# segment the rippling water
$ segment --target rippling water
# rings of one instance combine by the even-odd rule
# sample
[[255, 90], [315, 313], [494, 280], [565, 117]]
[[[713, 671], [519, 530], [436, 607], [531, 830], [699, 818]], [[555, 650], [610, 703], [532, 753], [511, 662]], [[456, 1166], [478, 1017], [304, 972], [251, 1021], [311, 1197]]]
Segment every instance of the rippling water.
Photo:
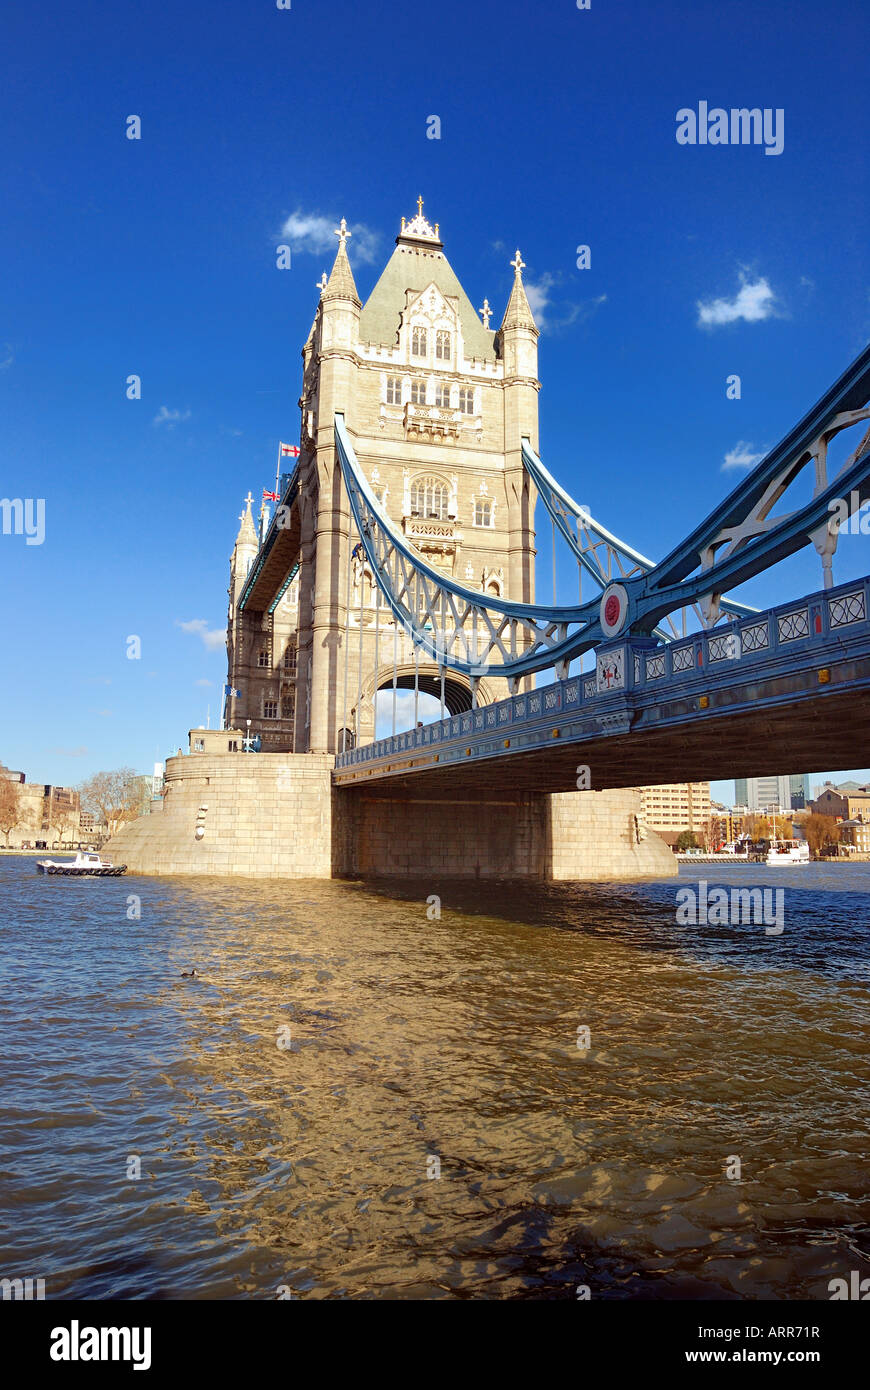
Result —
[[[762, 926], [677, 927], [674, 894], [700, 875], [646, 885], [401, 885], [126, 878], [80, 882], [37, 876], [32, 858], [0, 856], [0, 1008], [5, 1066], [0, 1100], [1, 1276], [45, 1277], [48, 1297], [133, 1298], [292, 1297], [571, 1298], [582, 1283], [598, 1298], [828, 1298], [828, 1279], [869, 1270], [865, 1152], [870, 1046], [866, 1032], [870, 957], [870, 864], [779, 869], [702, 866], [710, 884], [785, 888], [785, 932], [767, 937]], [[129, 894], [141, 896], [141, 921], [127, 918]], [[441, 895], [441, 919], [427, 917], [427, 897]], [[724, 1176], [729, 1155], [741, 1159], [740, 1180]], [[577, 1050], [579, 1026], [591, 1028], [591, 1050]], [[141, 1178], [128, 1177], [129, 1156], [141, 1156]]]

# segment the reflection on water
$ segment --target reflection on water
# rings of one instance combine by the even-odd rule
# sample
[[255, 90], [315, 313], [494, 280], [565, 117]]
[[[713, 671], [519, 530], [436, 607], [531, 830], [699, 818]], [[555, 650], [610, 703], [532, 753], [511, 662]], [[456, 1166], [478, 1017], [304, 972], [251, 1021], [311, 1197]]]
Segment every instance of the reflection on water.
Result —
[[[7, 1228], [0, 1252], [0, 1275], [46, 1277], [48, 1297], [275, 1297], [283, 1284], [297, 1297], [571, 1297], [586, 1283], [594, 1297], [828, 1298], [827, 1281], [856, 1268], [868, 1275], [864, 1150], [870, 1044], [866, 1036], [870, 865], [778, 869], [702, 866], [711, 883], [770, 884], [786, 888], [785, 933], [771, 938], [755, 926], [678, 928], [674, 919], [676, 885], [386, 885], [162, 879], [43, 881], [27, 858], [0, 858], [1, 1005], [6, 1061], [0, 1128]], [[126, 918], [130, 893], [142, 896], [141, 921]], [[427, 918], [427, 897], [442, 898], [441, 919]], [[731, 1155], [743, 1166], [739, 1182], [724, 1176]], [[577, 1050], [581, 1026], [591, 1029], [591, 1050]], [[142, 1177], [130, 1181], [127, 1164], [138, 1154]]]

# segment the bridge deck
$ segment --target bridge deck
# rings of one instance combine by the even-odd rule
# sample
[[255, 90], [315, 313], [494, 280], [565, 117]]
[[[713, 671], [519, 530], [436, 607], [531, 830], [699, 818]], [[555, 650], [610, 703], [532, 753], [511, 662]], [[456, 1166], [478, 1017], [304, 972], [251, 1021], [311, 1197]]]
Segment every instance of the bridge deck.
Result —
[[502, 790], [575, 791], [578, 765], [586, 765], [592, 789], [728, 778], [751, 768], [754, 776], [788, 772], [805, 765], [832, 770], [860, 765], [870, 745], [870, 580], [865, 578], [663, 648], [645, 639], [628, 639], [599, 649], [596, 670], [410, 732], [370, 744], [337, 757], [333, 784], [374, 795], [428, 798], [444, 791], [484, 799]]
[[287, 485], [239, 599], [239, 610], [272, 611], [299, 563], [301, 538], [301, 522], [298, 502], [299, 470], [298, 465]]

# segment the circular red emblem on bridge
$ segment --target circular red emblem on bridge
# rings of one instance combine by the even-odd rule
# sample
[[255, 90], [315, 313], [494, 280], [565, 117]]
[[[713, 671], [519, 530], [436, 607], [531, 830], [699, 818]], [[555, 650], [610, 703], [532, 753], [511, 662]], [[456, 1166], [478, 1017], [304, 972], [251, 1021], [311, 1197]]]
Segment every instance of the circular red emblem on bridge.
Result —
[[626, 620], [628, 608], [628, 594], [623, 585], [615, 583], [608, 586], [603, 593], [599, 610], [599, 614], [602, 631], [605, 637], [614, 637], [623, 627]]

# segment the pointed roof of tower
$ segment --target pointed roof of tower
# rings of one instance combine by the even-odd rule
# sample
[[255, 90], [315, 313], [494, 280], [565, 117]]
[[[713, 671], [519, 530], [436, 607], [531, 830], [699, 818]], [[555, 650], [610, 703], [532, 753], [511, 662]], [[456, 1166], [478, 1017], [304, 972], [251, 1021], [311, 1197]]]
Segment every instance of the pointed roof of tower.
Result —
[[403, 218], [395, 249], [362, 310], [359, 333], [360, 342], [392, 347], [396, 344], [402, 315], [406, 308], [406, 290], [421, 294], [431, 282], [446, 296], [457, 300], [466, 356], [495, 361], [494, 332], [483, 326], [466, 293], [444, 254], [437, 222], [433, 227], [422, 213], [422, 199], [418, 199], [418, 215], [409, 223]]
[[514, 259], [511, 263], [516, 273], [511, 293], [501, 326], [501, 330], [507, 329], [522, 328], [538, 332], [522, 280], [521, 270], [525, 267], [518, 248]]
[[321, 297], [322, 302], [337, 299], [352, 300], [359, 308], [360, 302], [346, 250], [346, 241], [353, 234], [347, 229], [346, 220], [342, 218], [338, 229], [334, 230], [339, 239], [339, 247], [333, 267], [326, 285], [322, 290]]
[[251, 509], [254, 500], [249, 490], [246, 500], [246, 509], [240, 516], [240, 528], [235, 543], [237, 547], [241, 545], [252, 545], [256, 548], [258, 544], [258, 537]]

